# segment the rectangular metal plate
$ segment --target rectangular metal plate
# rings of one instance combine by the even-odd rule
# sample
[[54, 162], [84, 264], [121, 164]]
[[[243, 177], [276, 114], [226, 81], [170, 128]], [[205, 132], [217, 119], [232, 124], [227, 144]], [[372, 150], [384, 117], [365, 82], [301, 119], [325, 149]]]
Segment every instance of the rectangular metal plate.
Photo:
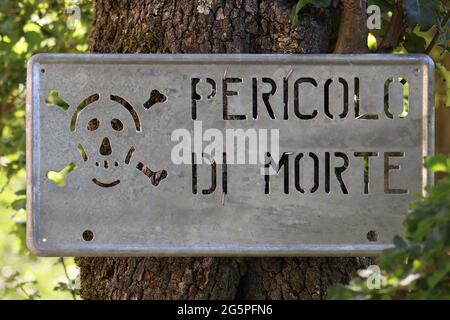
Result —
[[[33, 57], [28, 64], [27, 132], [28, 216], [28, 246], [35, 254], [47, 256], [163, 255], [167, 256], [208, 255], [354, 255], [376, 254], [391, 246], [394, 235], [402, 232], [401, 224], [415, 195], [422, 193], [425, 185], [431, 181], [422, 164], [424, 156], [433, 152], [434, 139], [433, 104], [433, 63], [427, 56], [365, 55], [62, 55], [42, 54]], [[194, 137], [194, 116], [206, 134], [212, 127], [225, 135], [235, 129], [255, 129], [261, 140], [265, 129], [272, 133], [279, 129], [279, 155], [286, 152], [285, 161], [273, 166], [279, 175], [266, 175], [262, 164], [232, 164], [227, 154], [226, 175], [222, 164], [216, 165], [216, 187], [212, 188], [212, 165], [198, 164], [194, 173], [192, 164], [174, 164], [172, 151], [179, 141], [172, 141], [174, 132], [188, 132], [197, 147], [201, 134]], [[193, 176], [196, 176], [196, 195], [193, 189]], [[66, 177], [64, 186], [62, 176], [76, 166]], [[372, 152], [365, 162], [363, 152]], [[203, 141], [203, 148], [211, 142]]]

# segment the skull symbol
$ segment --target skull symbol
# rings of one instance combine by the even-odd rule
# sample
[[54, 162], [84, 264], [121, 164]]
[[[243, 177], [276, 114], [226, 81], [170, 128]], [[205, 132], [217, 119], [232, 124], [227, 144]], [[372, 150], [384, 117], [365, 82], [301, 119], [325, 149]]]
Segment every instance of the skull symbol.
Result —
[[[88, 121], [86, 127], [89, 132], [94, 133], [100, 131], [100, 136], [97, 149], [99, 154], [88, 156], [85, 149], [82, 144], [78, 144], [78, 149], [85, 163], [91, 157], [96, 160], [95, 167], [104, 167], [105, 169], [117, 167], [121, 164], [129, 165], [132, 157], [135, 151], [135, 147], [131, 146], [126, 154], [121, 157], [121, 159], [116, 156], [111, 160], [113, 153], [113, 147], [111, 139], [105, 135], [105, 130], [99, 130], [103, 126], [108, 126], [108, 130], [112, 130], [118, 133], [124, 130], [126, 119], [122, 119], [119, 115], [110, 119], [105, 123], [96, 117], [91, 117]], [[122, 97], [115, 95], [110, 95], [110, 99], [126, 110], [132, 120], [134, 128], [138, 133], [142, 131], [141, 121], [134, 107]], [[99, 94], [93, 94], [82, 101], [74, 111], [71, 117], [70, 130], [74, 132], [77, 126], [81, 126], [79, 118], [81, 113], [100, 98]], [[157, 186], [161, 181], [167, 177], [167, 170], [154, 171], [148, 166], [141, 162], [136, 165], [136, 169], [145, 174], [150, 180], [153, 186]], [[167, 100], [166, 96], [162, 94], [157, 90], [153, 90], [148, 100], [144, 103], [143, 108], [148, 109], [158, 102], [163, 102]], [[99, 187], [107, 188], [116, 186], [120, 183], [120, 179], [114, 179], [110, 181], [104, 181], [96, 177], [92, 177], [92, 182]]]

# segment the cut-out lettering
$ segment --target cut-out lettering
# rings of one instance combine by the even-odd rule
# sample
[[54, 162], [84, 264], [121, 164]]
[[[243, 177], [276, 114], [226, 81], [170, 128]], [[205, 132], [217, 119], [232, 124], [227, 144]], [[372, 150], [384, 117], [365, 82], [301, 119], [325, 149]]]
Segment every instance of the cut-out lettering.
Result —
[[384, 155], [384, 192], [387, 194], [404, 194], [408, 193], [408, 189], [399, 189], [391, 188], [390, 185], [390, 171], [395, 170], [400, 170], [402, 166], [398, 165], [395, 165], [390, 163], [390, 158], [393, 157], [399, 157], [403, 158], [406, 154], [403, 152], [386, 152]]
[[[304, 157], [303, 153], [300, 153], [296, 156], [295, 161], [295, 186], [297, 190], [301, 193], [305, 193], [304, 189], [301, 186], [301, 181], [300, 176], [301, 172], [300, 167], [300, 160]], [[314, 184], [312, 188], [310, 189], [310, 193], [314, 193], [318, 190], [319, 186], [319, 159], [315, 153], [310, 152], [309, 157], [313, 159], [314, 163]]]
[[370, 175], [369, 176], [370, 170], [370, 165], [369, 158], [372, 157], [378, 157], [379, 153], [377, 152], [355, 152], [354, 155], [356, 157], [363, 157], [364, 165], [364, 194], [368, 194], [369, 193], [370, 183], [369, 179]]
[[222, 192], [225, 194], [227, 194], [228, 186], [227, 188], [228, 183], [228, 179], [227, 162], [227, 156], [226, 152], [223, 152], [223, 156], [222, 171]]
[[277, 88], [275, 81], [270, 78], [263, 77], [262, 80], [263, 83], [267, 83], [271, 85], [271, 89], [270, 92], [264, 93], [262, 93], [262, 98], [265, 106], [270, 117], [270, 118], [275, 119], [274, 113], [271, 105], [269, 99], [271, 95], [272, 97], [275, 93]]
[[349, 165], [349, 161], [348, 157], [345, 153], [339, 152], [335, 152], [335, 157], [338, 157], [344, 160], [344, 164], [340, 167], [335, 167], [335, 173], [336, 177], [339, 182], [343, 194], [348, 194], [348, 191], [344, 182], [342, 178], [342, 173], [347, 170], [347, 169]]
[[240, 78], [224, 78], [223, 81], [223, 120], [244, 120], [248, 117], [245, 115], [230, 115], [229, 112], [228, 97], [232, 96], [236, 96], [239, 94], [238, 91], [229, 90], [228, 88], [228, 84], [233, 83], [241, 83], [244, 81]]
[[[394, 78], [391, 77], [385, 81], [384, 88], [384, 110], [387, 117], [391, 119], [394, 119], [394, 115], [391, 111], [390, 101], [390, 88], [392, 83], [394, 83]], [[398, 81], [402, 84], [403, 90], [402, 95], [403, 93], [403, 110], [401, 114], [399, 114], [399, 119], [404, 118], [408, 115], [409, 111], [409, 86], [407, 81], [403, 78], [398, 78]]]
[[[196, 120], [197, 118], [197, 101], [201, 100], [202, 99], [201, 95], [197, 92], [197, 86], [201, 81], [201, 79], [197, 78], [192, 78], [191, 81], [191, 114], [192, 120]], [[212, 79], [207, 77], [206, 81], [211, 87], [211, 92], [207, 97], [207, 99], [211, 99], [216, 96], [217, 88], [216, 82]]]
[[[217, 167], [216, 163], [214, 159], [210, 159], [211, 165], [210, 163], [211, 169], [211, 184], [210, 188], [202, 190], [202, 194], [207, 195], [207, 194], [211, 194], [215, 191], [217, 182], [217, 172], [216, 167]], [[205, 154], [203, 154], [203, 157], [205, 157]]]
[[[279, 161], [279, 163], [278, 168], [276, 172], [279, 173], [282, 168], [284, 168], [284, 183], [283, 181], [284, 188], [284, 192], [285, 194], [289, 194], [289, 156], [293, 154], [290, 152], [287, 152], [283, 153]], [[265, 178], [265, 194], [269, 194], [270, 192], [270, 175], [266, 171]], [[271, 161], [265, 164], [266, 168], [270, 168], [271, 164]], [[269, 158], [271, 157], [270, 153], [267, 153], [267, 157]]]
[[284, 111], [284, 115], [283, 119], [286, 120], [288, 120], [289, 116], [289, 90], [288, 85], [289, 87], [289, 82], [288, 77], [284, 78], [283, 79], [283, 97]]
[[354, 79], [354, 101], [355, 115], [355, 119], [368, 120], [378, 120], [379, 118], [378, 114], [366, 114], [360, 115], [360, 80], [357, 76]]
[[294, 87], [294, 110], [295, 114], [299, 119], [306, 120], [315, 118], [317, 116], [318, 112], [316, 109], [310, 115], [301, 113], [300, 108], [300, 95], [299, 97], [300, 85], [303, 83], [307, 83], [311, 84], [315, 87], [317, 87], [317, 83], [314, 79], [310, 78], [300, 78], [295, 82]]
[[[324, 111], [325, 115], [329, 118], [332, 119], [335, 117], [331, 114], [330, 109], [330, 87], [333, 82], [333, 79], [329, 79], [325, 82], [324, 95]], [[346, 117], [348, 113], [348, 100], [349, 100], [348, 96], [349, 92], [348, 88], [348, 84], [345, 79], [339, 77], [338, 81], [342, 84], [343, 88], [343, 110], [341, 114], [339, 116], [341, 119]]]

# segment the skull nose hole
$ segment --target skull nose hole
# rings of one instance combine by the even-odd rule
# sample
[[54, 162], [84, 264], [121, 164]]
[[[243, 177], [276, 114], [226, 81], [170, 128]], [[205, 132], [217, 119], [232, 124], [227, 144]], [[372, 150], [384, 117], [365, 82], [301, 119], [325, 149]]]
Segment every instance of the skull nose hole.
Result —
[[100, 154], [106, 156], [111, 154], [112, 152], [112, 150], [110, 142], [108, 138], [106, 136], [105, 139], [104, 137], [100, 146], [100, 151], [99, 149]]

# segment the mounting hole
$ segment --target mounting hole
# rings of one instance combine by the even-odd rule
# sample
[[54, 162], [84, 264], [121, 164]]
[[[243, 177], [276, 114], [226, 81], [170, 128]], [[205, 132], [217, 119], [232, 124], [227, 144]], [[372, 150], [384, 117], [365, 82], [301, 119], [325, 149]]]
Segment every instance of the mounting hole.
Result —
[[82, 235], [83, 239], [83, 240], [88, 241], [92, 241], [94, 238], [94, 233], [90, 230], [85, 230]]
[[379, 237], [379, 235], [377, 231], [373, 230], [372, 230], [367, 233], [367, 239], [372, 242], [374, 242], [378, 241]]
[[42, 71], [40, 72], [44, 74], [45, 73], [45, 69], [43, 67], [40, 71]]

